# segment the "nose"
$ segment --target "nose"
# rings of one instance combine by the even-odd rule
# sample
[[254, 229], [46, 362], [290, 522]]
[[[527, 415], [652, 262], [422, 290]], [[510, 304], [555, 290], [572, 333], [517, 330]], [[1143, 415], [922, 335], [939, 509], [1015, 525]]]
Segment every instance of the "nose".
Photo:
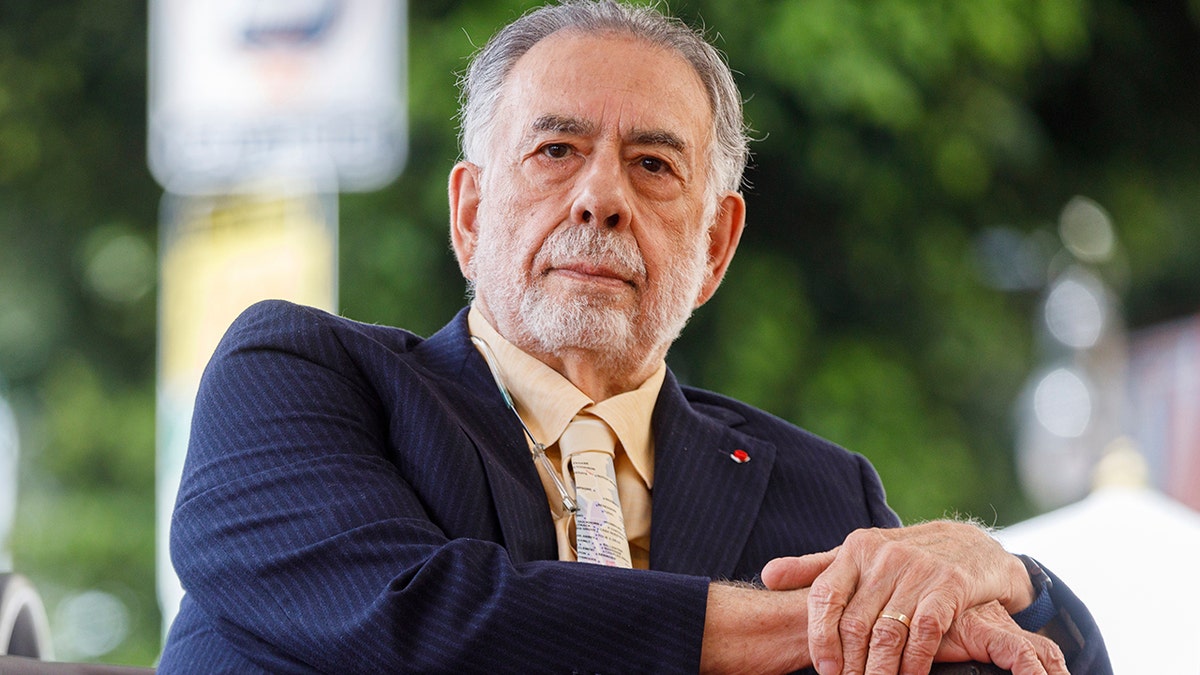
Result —
[[596, 224], [611, 229], [624, 225], [628, 225], [630, 218], [629, 196], [621, 161], [614, 153], [597, 152], [590, 158], [576, 185], [576, 191], [571, 213], [572, 219], [576, 224]]

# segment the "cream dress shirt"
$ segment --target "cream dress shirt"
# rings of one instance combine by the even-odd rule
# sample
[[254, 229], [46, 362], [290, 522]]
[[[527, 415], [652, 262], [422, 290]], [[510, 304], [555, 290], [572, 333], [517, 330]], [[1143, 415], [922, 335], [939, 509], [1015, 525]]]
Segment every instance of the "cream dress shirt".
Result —
[[[561, 465], [557, 441], [573, 417], [580, 412], [589, 413], [605, 421], [613, 429], [618, 440], [615, 459], [619, 495], [633, 566], [640, 569], [647, 569], [649, 564], [651, 493], [653, 485], [654, 449], [650, 423], [653, 411], [666, 371], [665, 361], [639, 388], [597, 402], [592, 400], [554, 369], [524, 352], [501, 336], [473, 305], [468, 314], [469, 332], [490, 347], [497, 361], [496, 365], [520, 415], [536, 439], [547, 446], [546, 454], [557, 468]], [[537, 464], [555, 522], [560, 560], [576, 560], [570, 524], [557, 490]]]

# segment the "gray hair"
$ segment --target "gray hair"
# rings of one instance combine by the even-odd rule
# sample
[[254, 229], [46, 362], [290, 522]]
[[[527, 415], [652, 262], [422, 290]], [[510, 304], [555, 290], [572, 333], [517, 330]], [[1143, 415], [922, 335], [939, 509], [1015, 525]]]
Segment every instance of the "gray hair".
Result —
[[482, 165], [502, 87], [516, 62], [539, 41], [561, 30], [572, 30], [587, 34], [602, 32], [627, 34], [679, 54], [693, 67], [703, 83], [712, 109], [714, 122], [712, 147], [709, 151], [710, 188], [739, 191], [748, 157], [748, 139], [740, 95], [731, 72], [722, 55], [700, 34], [677, 19], [665, 16], [654, 8], [628, 5], [611, 0], [565, 0], [560, 4], [538, 8], [527, 13], [495, 34], [476, 54], [460, 82], [460, 144], [465, 159]]

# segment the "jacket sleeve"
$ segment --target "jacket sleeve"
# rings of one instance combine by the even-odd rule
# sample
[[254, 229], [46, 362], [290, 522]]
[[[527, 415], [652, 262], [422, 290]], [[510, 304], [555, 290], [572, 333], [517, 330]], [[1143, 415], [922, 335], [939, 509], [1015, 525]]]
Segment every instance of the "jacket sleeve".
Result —
[[[708, 583], [707, 578], [550, 561], [515, 564], [498, 541], [447, 537], [430, 518], [424, 501], [392, 460], [387, 441], [391, 424], [420, 422], [401, 411], [386, 410], [324, 315], [277, 301], [252, 307], [231, 327], [205, 373], [196, 404], [189, 450], [171, 529], [171, 556], [190, 601], [208, 627], [247, 660], [270, 672], [497, 672], [528, 669], [529, 663], [553, 672], [694, 672], [698, 667]], [[173, 654], [172, 662], [187, 663], [188, 654]]]
[[867, 459], [861, 455], [853, 455], [859, 464], [860, 473], [865, 497], [866, 507], [871, 522], [874, 527], [900, 527], [902, 523], [899, 517], [887, 503], [885, 490], [877, 472]]
[[1045, 570], [1052, 580], [1051, 594], [1059, 614], [1041, 631], [1059, 644], [1066, 657], [1068, 669], [1071, 673], [1091, 675], [1111, 675], [1113, 671], [1103, 638], [1098, 626], [1083, 602], [1070, 590], [1066, 584], [1049, 570]]

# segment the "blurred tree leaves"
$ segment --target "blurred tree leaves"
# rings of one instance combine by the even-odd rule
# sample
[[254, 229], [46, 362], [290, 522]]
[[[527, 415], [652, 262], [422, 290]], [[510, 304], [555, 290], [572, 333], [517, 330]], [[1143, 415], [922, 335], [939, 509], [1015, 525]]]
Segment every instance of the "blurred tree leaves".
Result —
[[[1125, 310], [1136, 326], [1195, 311], [1200, 300], [1200, 176], [1198, 4], [1193, 0], [979, 0], [675, 0], [674, 13], [708, 29], [737, 72], [757, 141], [748, 177], [749, 228], [723, 289], [697, 314], [669, 358], [683, 381], [740, 397], [867, 455], [879, 468], [893, 504], [907, 521], [961, 511], [1006, 524], [1031, 514], [1013, 477], [1012, 404], [1036, 357], [1032, 323], [1038, 284], [1016, 292], [989, 287], [989, 270], [1009, 263], [981, 257], [980, 238], [995, 231], [1053, 248], [1054, 218], [1076, 193], [1093, 198], [1112, 214], [1123, 246]], [[131, 636], [102, 660], [152, 663], [159, 641], [153, 579], [153, 434], [155, 299], [151, 285], [160, 193], [144, 164], [146, 4], [124, 0], [5, 1], [0, 7], [0, 372], [22, 423], [23, 481], [14, 548], [16, 565], [37, 580], [51, 603], [93, 587], [112, 593], [129, 607]], [[349, 317], [432, 332], [463, 303], [463, 283], [447, 246], [445, 181], [456, 155], [456, 76], [493, 29], [536, 3], [525, 0], [415, 0], [409, 6], [410, 155], [403, 177], [383, 191], [341, 197], [340, 306]]]

